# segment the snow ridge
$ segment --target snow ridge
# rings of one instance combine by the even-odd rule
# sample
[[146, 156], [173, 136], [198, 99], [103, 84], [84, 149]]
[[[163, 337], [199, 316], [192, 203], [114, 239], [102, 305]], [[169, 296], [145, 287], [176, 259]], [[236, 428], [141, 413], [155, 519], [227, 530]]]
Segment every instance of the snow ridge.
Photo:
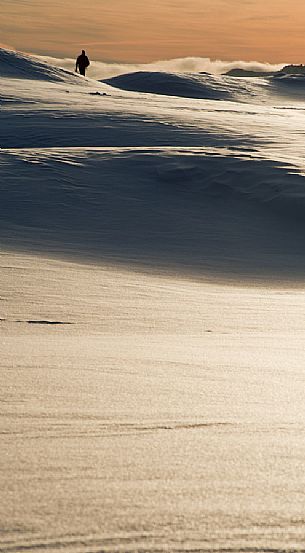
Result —
[[0, 77], [19, 79], [36, 80], [55, 82], [71, 81], [71, 78], [74, 82], [78, 76], [67, 70], [49, 65], [34, 56], [6, 49], [0, 48]]
[[217, 100], [226, 99], [230, 99], [232, 96], [228, 87], [223, 78], [206, 74], [192, 74], [157, 72], [151, 72], [139, 71], [104, 80], [104, 82], [112, 86], [126, 90], [133, 91], [159, 94], [185, 97], [203, 99], [212, 99]]

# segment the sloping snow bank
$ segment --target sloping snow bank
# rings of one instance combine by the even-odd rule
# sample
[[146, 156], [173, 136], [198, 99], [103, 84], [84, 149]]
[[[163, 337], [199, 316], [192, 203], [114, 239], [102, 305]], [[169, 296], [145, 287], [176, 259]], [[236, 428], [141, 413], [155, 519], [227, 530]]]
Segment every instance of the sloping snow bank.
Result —
[[202, 99], [212, 99], [216, 100], [225, 99], [231, 99], [230, 91], [221, 78], [210, 75], [197, 75], [160, 72], [140, 72], [127, 74], [104, 80], [104, 82], [118, 88], [125, 90], [186, 97]]
[[71, 81], [75, 82], [79, 78], [70, 71], [50, 65], [38, 58], [18, 52], [0, 48], [0, 77], [6, 77], [18, 79], [23, 79], [38, 80], [54, 82]]
[[[288, 170], [279, 165], [261, 160], [244, 159], [236, 154], [225, 155], [193, 149], [138, 148], [52, 149], [6, 150], [0, 156], [2, 185], [0, 211], [2, 244], [33, 251], [56, 252], [63, 256], [69, 255], [147, 265], [174, 267], [189, 271], [276, 275], [305, 270], [303, 214], [305, 210], [305, 192], [302, 176], [288, 174]], [[294, 229], [296, 217], [299, 217], [298, 229]]]

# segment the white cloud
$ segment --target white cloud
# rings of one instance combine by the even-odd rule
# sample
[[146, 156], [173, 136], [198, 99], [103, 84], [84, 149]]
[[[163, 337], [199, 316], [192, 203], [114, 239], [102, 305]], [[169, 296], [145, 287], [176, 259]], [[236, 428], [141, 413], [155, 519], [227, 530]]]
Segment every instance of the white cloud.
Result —
[[[254, 62], [236, 61], [229, 62], [218, 60], [212, 60], [208, 58], [188, 57], [169, 60], [159, 61], [147, 64], [138, 64], [108, 63], [97, 61], [91, 61], [90, 69], [88, 72], [88, 76], [95, 79], [104, 79], [126, 73], [138, 71], [156, 71], [179, 72], [185, 73], [192, 72], [206, 72], [214, 74], [219, 74], [224, 73], [234, 68], [239, 68], [256, 71], [276, 71], [282, 68], [285, 63], [275, 65], [253, 61]], [[63, 59], [44, 56], [40, 58], [48, 63], [68, 69], [74, 70], [75, 66], [75, 60], [68, 58]]]

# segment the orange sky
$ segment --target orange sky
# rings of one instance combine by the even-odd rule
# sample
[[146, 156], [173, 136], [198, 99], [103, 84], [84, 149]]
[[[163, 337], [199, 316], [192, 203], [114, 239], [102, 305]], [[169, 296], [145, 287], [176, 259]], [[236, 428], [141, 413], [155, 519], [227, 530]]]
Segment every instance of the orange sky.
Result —
[[0, 40], [2, 44], [24, 51], [63, 57], [74, 57], [81, 48], [86, 48], [92, 59], [110, 61], [144, 62], [188, 56], [199, 56], [232, 60], [237, 59], [276, 62], [305, 62], [305, 0], [94, 0], [81, 0], [0, 0], [1, 26]]

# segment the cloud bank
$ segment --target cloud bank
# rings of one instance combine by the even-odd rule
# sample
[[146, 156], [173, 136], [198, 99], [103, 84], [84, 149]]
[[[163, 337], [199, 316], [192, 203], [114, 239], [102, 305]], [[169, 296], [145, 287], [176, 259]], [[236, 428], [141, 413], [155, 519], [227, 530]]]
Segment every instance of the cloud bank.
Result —
[[[169, 60], [158, 61], [146, 64], [139, 64], [107, 63], [99, 61], [92, 61], [89, 69], [88, 76], [92, 78], [101, 80], [127, 73], [131, 73], [137, 71], [163, 71], [176, 73], [192, 73], [205, 72], [213, 74], [222, 74], [232, 69], [237, 68], [254, 71], [263, 71], [270, 72], [279, 70], [286, 64], [271, 64], [258, 62], [234, 61], [229, 62], [218, 60], [211, 60], [210, 58], [190, 57], [185, 58], [180, 58]], [[71, 70], [75, 70], [75, 60], [70, 58], [62, 58], [64, 59], [42, 56], [38, 58], [49, 64]]]

